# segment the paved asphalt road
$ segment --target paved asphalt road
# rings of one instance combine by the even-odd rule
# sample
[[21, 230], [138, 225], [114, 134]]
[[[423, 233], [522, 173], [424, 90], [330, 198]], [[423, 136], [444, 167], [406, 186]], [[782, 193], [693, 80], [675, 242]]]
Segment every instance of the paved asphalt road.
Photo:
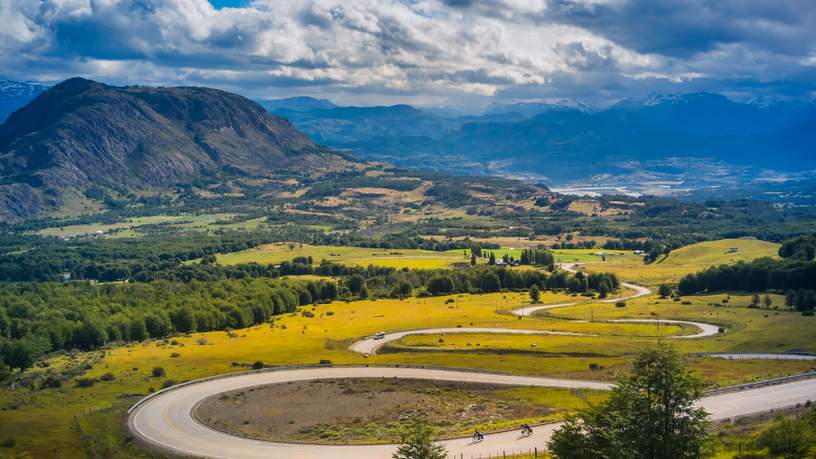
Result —
[[[380, 367], [328, 367], [245, 373], [190, 384], [155, 395], [133, 409], [128, 419], [129, 429], [142, 440], [162, 449], [179, 454], [205, 457], [239, 459], [323, 459], [338, 458], [361, 459], [383, 459], [391, 457], [395, 445], [333, 446], [258, 441], [225, 434], [200, 424], [193, 415], [194, 409], [202, 400], [226, 391], [261, 385], [324, 378], [372, 377], [392, 377], [531, 386], [609, 389], [611, 385], [603, 383], [435, 369]], [[717, 420], [790, 406], [816, 399], [816, 378], [703, 398], [700, 403]], [[466, 438], [443, 442], [451, 456], [466, 458], [525, 451], [544, 448], [550, 435], [559, 425], [536, 426], [534, 436], [523, 438], [515, 431], [487, 435], [483, 442], [475, 443]]]

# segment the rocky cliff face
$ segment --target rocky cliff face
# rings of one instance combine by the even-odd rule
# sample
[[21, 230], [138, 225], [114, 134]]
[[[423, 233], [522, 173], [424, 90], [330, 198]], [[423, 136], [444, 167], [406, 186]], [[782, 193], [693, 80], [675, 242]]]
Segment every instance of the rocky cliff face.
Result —
[[0, 220], [26, 218], [59, 208], [66, 193], [79, 192], [91, 186], [105, 187], [123, 192], [148, 189], [166, 189], [180, 184], [191, 183], [202, 178], [273, 177], [284, 172], [309, 174], [350, 165], [350, 159], [315, 144], [283, 118], [269, 114], [258, 104], [240, 96], [208, 88], [186, 88], [113, 87], [75, 77], [53, 87], [10, 116], [0, 130]]

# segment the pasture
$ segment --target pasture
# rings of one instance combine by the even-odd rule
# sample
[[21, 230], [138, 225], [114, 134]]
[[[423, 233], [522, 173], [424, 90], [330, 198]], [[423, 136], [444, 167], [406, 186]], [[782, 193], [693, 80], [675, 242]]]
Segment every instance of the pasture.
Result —
[[778, 258], [779, 244], [753, 239], [725, 239], [723, 240], [702, 242], [673, 250], [668, 255], [649, 264], [645, 264], [641, 261], [623, 260], [608, 258], [607, 263], [595, 264], [586, 264], [585, 269], [592, 271], [614, 272], [620, 278], [628, 281], [652, 286], [662, 283], [675, 283], [686, 274], [696, 272], [711, 266], [723, 264], [731, 264], [741, 261], [749, 261], [763, 257]]
[[[75, 381], [66, 382], [61, 388], [34, 390], [20, 388], [0, 390], [0, 438], [15, 438], [19, 447], [33, 452], [36, 457], [82, 457], [82, 441], [73, 429], [75, 416], [112, 405], [122, 407], [121, 399], [132, 394], [144, 394], [168, 384], [210, 375], [242, 370], [257, 360], [272, 365], [316, 364], [322, 361], [338, 364], [418, 364], [481, 369], [566, 378], [609, 380], [628, 369], [630, 352], [655, 341], [653, 324], [572, 323], [559, 316], [600, 319], [650, 316], [650, 312], [659, 311], [661, 317], [695, 319], [723, 324], [729, 329], [724, 336], [676, 343], [685, 353], [732, 350], [782, 350], [792, 347], [813, 350], [811, 320], [786, 312], [760, 311], [744, 307], [748, 299], [732, 296], [729, 306], [709, 306], [722, 298], [694, 298], [692, 306], [648, 297], [630, 301], [625, 308], [616, 308], [614, 304], [588, 304], [552, 310], [553, 317], [519, 319], [503, 312], [529, 301], [525, 292], [493, 294], [344, 302], [305, 308], [315, 317], [297, 313], [277, 317], [273, 323], [230, 332], [200, 333], [112, 348], [95, 354], [81, 353], [51, 359], [46, 367], [28, 371], [45, 373], [87, 359], [93, 366], [81, 377], [98, 379], [92, 387], [75, 387]], [[441, 337], [446, 343], [461, 344], [461, 349], [435, 349], [431, 352], [390, 352], [367, 357], [346, 350], [353, 341], [380, 331], [457, 326], [527, 328], [596, 333], [604, 336], [588, 338], [538, 337], [536, 350], [543, 353], [519, 352], [528, 350], [531, 337], [498, 335]], [[713, 385], [722, 385], [770, 376], [801, 372], [813, 364], [808, 362], [735, 362], [694, 356], [691, 364]], [[544, 293], [542, 303], [561, 303], [574, 299], [570, 294]], [[661, 327], [661, 333], [688, 333], [681, 328]], [[164, 368], [164, 376], [152, 376], [154, 367]], [[428, 344], [427, 340], [406, 344]], [[35, 439], [29, 432], [39, 432]]]

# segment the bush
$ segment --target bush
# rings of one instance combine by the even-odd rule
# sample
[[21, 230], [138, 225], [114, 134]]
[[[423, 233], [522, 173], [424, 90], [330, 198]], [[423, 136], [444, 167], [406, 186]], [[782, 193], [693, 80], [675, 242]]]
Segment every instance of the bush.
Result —
[[163, 389], [165, 389], [173, 386], [177, 384], [176, 380], [168, 379], [164, 381], [161, 387]]
[[327, 359], [321, 359], [319, 362], [320, 365], [332, 365], [332, 361]]
[[255, 361], [252, 366], [252, 368], [256, 370], [263, 369], [265, 366], [263, 362], [261, 361]]
[[112, 381], [115, 379], [114, 375], [110, 372], [104, 373], [106, 374], [101, 375], [99, 379], [102, 381]]
[[620, 307], [625, 307], [626, 305], [625, 301], [618, 301], [615, 303], [616, 307], [622, 308]]
[[1, 444], [0, 442], [0, 447], [9, 448], [11, 448], [15, 446], [16, 442], [15, 438], [11, 437], [4, 439]]
[[62, 380], [58, 377], [54, 375], [47, 375], [40, 385], [40, 389], [53, 388], [58, 388], [62, 387]]
[[181, 354], [177, 352], [172, 352], [170, 356], [172, 358], [178, 358], [182, 355]]
[[152, 377], [157, 377], [155, 378], [164, 377], [166, 374], [165, 369], [162, 367], [154, 367], [151, 373]]
[[80, 378], [75, 381], [75, 386], [79, 388], [87, 388], [91, 387], [96, 383], [96, 379], [92, 378]]

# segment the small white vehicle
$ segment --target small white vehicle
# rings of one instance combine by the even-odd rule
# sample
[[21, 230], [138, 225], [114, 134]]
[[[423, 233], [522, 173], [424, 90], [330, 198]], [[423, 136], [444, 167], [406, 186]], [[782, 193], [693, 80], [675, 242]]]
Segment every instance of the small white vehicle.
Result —
[[373, 335], [373, 339], [378, 340], [382, 339], [385, 337], [385, 333], [383, 332], [379, 332]]

